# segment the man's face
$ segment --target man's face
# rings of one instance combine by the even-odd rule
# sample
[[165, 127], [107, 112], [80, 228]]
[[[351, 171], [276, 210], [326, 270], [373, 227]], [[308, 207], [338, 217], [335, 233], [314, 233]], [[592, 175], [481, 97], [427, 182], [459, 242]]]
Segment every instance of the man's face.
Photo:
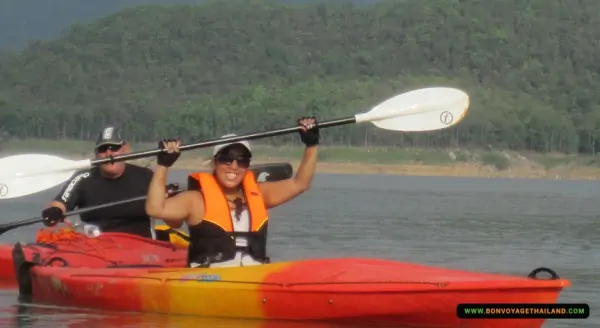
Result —
[[[111, 144], [106, 144], [100, 146], [96, 148], [95, 153], [98, 158], [106, 158], [110, 156], [116, 156], [124, 154], [130, 151], [128, 144], [119, 145]], [[121, 161], [120, 162], [108, 163], [100, 165], [100, 169], [105, 175], [110, 176], [118, 176], [124, 172], [125, 168], [125, 162]]]

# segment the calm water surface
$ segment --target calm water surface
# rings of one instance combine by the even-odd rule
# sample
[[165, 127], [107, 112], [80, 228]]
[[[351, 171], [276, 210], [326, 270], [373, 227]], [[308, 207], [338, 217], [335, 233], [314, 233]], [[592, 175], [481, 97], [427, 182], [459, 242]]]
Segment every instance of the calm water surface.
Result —
[[[378, 257], [454, 268], [512, 274], [524, 276], [537, 267], [544, 266], [554, 269], [560, 276], [570, 279], [572, 286], [564, 290], [559, 301], [590, 303], [592, 316], [586, 320], [551, 320], [543, 327], [600, 327], [600, 317], [594, 311], [600, 307], [600, 221], [600, 182], [579, 181], [479, 179], [369, 175], [318, 175], [310, 191], [295, 200], [272, 211], [271, 217], [269, 249], [273, 260], [284, 260], [339, 256], [355, 256]], [[38, 306], [18, 306], [16, 291], [6, 290], [0, 293], [0, 327], [139, 327], [257, 327], [256, 322], [213, 320], [174, 316], [127, 314]], [[57, 190], [47, 192], [0, 203], [2, 223], [38, 216], [41, 207]], [[0, 236], [0, 242], [30, 241], [39, 226], [21, 228]], [[171, 173], [170, 181], [185, 182], [185, 171]], [[272, 327], [301, 327], [295, 326], [276, 324]]]

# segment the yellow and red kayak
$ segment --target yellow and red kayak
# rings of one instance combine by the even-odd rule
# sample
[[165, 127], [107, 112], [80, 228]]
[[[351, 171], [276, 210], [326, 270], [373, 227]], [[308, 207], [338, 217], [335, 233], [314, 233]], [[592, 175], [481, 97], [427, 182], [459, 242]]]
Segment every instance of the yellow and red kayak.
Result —
[[555, 303], [562, 288], [570, 285], [569, 281], [555, 276], [551, 279], [538, 279], [534, 271], [527, 277], [461, 271], [386, 260], [361, 258], [338, 258], [293, 261], [246, 267], [224, 268], [184, 268], [178, 269], [120, 268], [95, 269], [47, 267], [37, 266], [31, 268], [31, 300], [40, 303], [121, 311], [152, 312], [210, 317], [249, 319], [311, 321], [363, 324], [379, 324], [416, 327], [541, 327], [545, 319], [486, 319], [470, 320], [457, 318], [457, 305], [461, 303]]

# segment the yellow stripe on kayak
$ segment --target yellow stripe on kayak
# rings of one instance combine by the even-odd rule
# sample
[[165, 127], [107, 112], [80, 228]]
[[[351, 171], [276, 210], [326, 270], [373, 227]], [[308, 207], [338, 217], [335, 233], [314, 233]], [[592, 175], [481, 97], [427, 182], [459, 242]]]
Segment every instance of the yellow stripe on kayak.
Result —
[[[268, 270], [263, 266], [254, 266], [244, 267], [243, 271], [238, 268], [199, 268], [157, 273], [151, 273], [152, 280], [145, 280], [138, 288], [143, 303], [142, 307], [147, 310], [168, 313], [190, 314], [202, 316], [219, 317], [231, 317], [233, 312], [237, 317], [254, 318], [265, 318], [264, 307], [261, 290], [267, 275], [277, 272], [288, 267], [289, 263], [270, 264]], [[161, 281], [167, 282], [160, 288]]]

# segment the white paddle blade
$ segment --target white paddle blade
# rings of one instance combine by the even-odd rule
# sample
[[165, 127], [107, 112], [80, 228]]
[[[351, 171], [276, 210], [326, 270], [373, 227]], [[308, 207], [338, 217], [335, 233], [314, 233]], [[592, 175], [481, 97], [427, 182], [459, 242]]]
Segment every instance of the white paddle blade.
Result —
[[355, 115], [356, 122], [371, 122], [377, 127], [388, 130], [411, 132], [440, 130], [453, 126], [462, 120], [466, 114], [470, 103], [469, 96], [461, 90], [453, 88], [441, 87], [433, 87], [415, 90], [398, 95], [381, 103], [368, 112]]
[[91, 167], [90, 160], [73, 161], [54, 156], [41, 154], [24, 154], [20, 155], [11, 156], [0, 159], [0, 200], [20, 197], [36, 193], [53, 187], [66, 181], [69, 177], [73, 175], [75, 170]]

